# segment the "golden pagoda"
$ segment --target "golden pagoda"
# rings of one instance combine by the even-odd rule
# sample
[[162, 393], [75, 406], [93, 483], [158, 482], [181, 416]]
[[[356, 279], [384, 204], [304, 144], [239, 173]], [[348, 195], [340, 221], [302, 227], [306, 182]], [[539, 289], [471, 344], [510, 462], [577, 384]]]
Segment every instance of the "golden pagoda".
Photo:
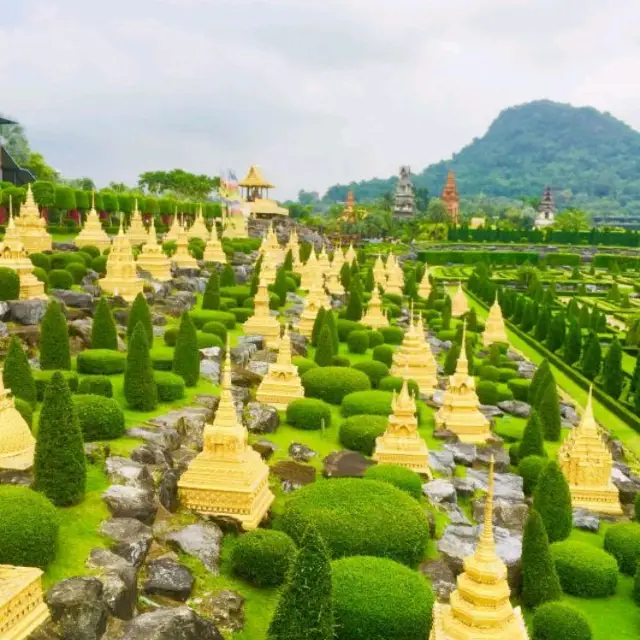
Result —
[[352, 243], [350, 243], [345, 255], [345, 260], [351, 265], [355, 259], [357, 262], [357, 255]]
[[528, 640], [528, 635], [520, 608], [511, 606], [506, 566], [496, 552], [492, 521], [493, 511], [494, 476], [494, 463], [492, 458], [490, 465], [485, 506], [484, 524], [474, 554], [463, 560], [463, 572], [457, 577], [457, 589], [450, 594], [450, 604], [435, 603], [433, 612], [434, 616], [430, 640]]
[[186, 227], [182, 227], [176, 241], [176, 251], [171, 258], [171, 262], [175, 264], [178, 269], [198, 269], [198, 265], [196, 259], [189, 253], [189, 245]]
[[345, 262], [345, 257], [341, 246], [337, 245], [334, 249], [333, 256], [331, 264], [331, 271], [335, 273], [339, 277], [342, 268]]
[[457, 289], [452, 299], [452, 309], [451, 313], [452, 317], [460, 317], [469, 311], [469, 307], [467, 299], [460, 282]]
[[270, 224], [259, 249], [259, 253], [263, 256], [263, 261], [270, 261], [275, 267], [284, 261], [284, 250], [280, 245], [276, 234], [272, 224]]
[[114, 239], [107, 259], [106, 270], [106, 276], [99, 281], [102, 290], [111, 295], [118, 295], [128, 302], [133, 301], [138, 293], [143, 292], [143, 281], [137, 276], [136, 265], [129, 238], [124, 232], [122, 219], [120, 215], [120, 225], [118, 233]]
[[269, 365], [268, 373], [261, 382], [256, 393], [256, 400], [272, 406], [280, 411], [285, 411], [290, 403], [296, 399], [304, 397], [304, 393], [297, 367], [291, 362], [291, 344], [286, 324], [284, 334], [279, 341], [279, 348], [276, 362]]
[[18, 470], [22, 471], [30, 469], [33, 465], [35, 444], [35, 440], [28, 425], [20, 413], [15, 407], [15, 402], [10, 389], [5, 389], [1, 369], [0, 372], [0, 469]]
[[154, 219], [152, 218], [147, 237], [147, 242], [142, 246], [141, 251], [137, 258], [137, 267], [151, 275], [153, 279], [162, 282], [171, 280], [171, 264], [169, 259], [163, 250], [161, 245], [157, 241], [157, 237]]
[[428, 265], [425, 262], [425, 266], [423, 276], [419, 284], [418, 291], [418, 295], [422, 298], [428, 298], [431, 292], [431, 282], [430, 282]]
[[394, 390], [392, 398], [392, 413], [389, 417], [388, 425], [383, 435], [376, 438], [376, 443], [373, 459], [380, 463], [385, 463], [403, 466], [427, 477], [431, 477], [431, 472], [429, 466], [429, 453], [427, 445], [418, 432], [418, 425], [416, 415], [416, 403], [408, 389], [408, 372], [405, 372], [401, 390], [398, 395]]
[[459, 196], [455, 180], [455, 175], [453, 170], [449, 170], [445, 186], [442, 193], [441, 199], [447, 209], [449, 220], [451, 224], [459, 224]]
[[466, 326], [463, 326], [463, 331], [461, 347], [455, 373], [449, 379], [448, 389], [444, 393], [443, 404], [434, 417], [436, 428], [441, 430], [446, 429], [456, 434], [461, 442], [472, 444], [484, 443], [490, 436], [490, 423], [479, 408], [479, 400], [475, 390], [475, 378], [469, 375], [468, 362], [466, 354]]
[[41, 252], [52, 250], [52, 236], [46, 231], [46, 220], [41, 217], [38, 207], [34, 199], [30, 183], [28, 183], [25, 203], [20, 206], [19, 216], [15, 219], [15, 225], [17, 229], [19, 237], [27, 253]]
[[580, 508], [599, 513], [614, 515], [622, 515], [622, 509], [620, 504], [618, 490], [611, 480], [612, 456], [602, 439], [593, 414], [592, 403], [592, 389], [590, 388], [587, 404], [580, 423], [563, 442], [558, 453], [559, 464], [568, 482], [571, 494], [573, 509]]
[[148, 239], [148, 233], [143, 221], [142, 216], [138, 208], [138, 201], [136, 197], [134, 201], [134, 209], [131, 215], [130, 225], [127, 233], [130, 242], [132, 246], [142, 245], [146, 243]]
[[373, 267], [373, 276], [375, 285], [382, 287], [383, 291], [386, 287], [387, 281], [387, 274], [385, 266], [380, 254], [378, 254]]
[[182, 225], [176, 208], [176, 211], [173, 217], [172, 223], [170, 228], [164, 237], [164, 242], [177, 241], [179, 236]]
[[404, 274], [394, 255], [390, 252], [387, 259], [386, 268], [387, 281], [384, 287], [384, 293], [402, 296], [403, 295], [404, 281]]
[[243, 330], [246, 335], [262, 335], [268, 348], [277, 348], [280, 338], [280, 324], [277, 318], [272, 317], [269, 306], [269, 294], [266, 282], [261, 270], [260, 279], [257, 292], [254, 298], [254, 314], [246, 320], [243, 325]]
[[269, 467], [248, 443], [248, 432], [237, 416], [231, 385], [230, 348], [227, 344], [225, 361], [221, 377], [221, 393], [219, 405], [212, 424], [205, 424], [203, 435], [203, 451], [194, 458], [178, 482], [179, 496], [184, 507], [205, 515], [224, 516], [239, 520], [246, 531], [257, 528], [275, 498], [268, 485]]
[[318, 265], [318, 261], [314, 246], [312, 244], [311, 252], [307, 261], [299, 271], [301, 274], [301, 283], [300, 288], [309, 291], [313, 283], [316, 279], [319, 273]]
[[375, 284], [373, 289], [371, 298], [361, 322], [364, 325], [376, 329], [389, 326], [389, 322], [388, 320], [382, 311], [382, 304], [377, 284]]
[[202, 205], [200, 204], [193, 224], [188, 231], [188, 238], [197, 238], [204, 239], [209, 237], [209, 234], [203, 214]]
[[274, 185], [265, 180], [258, 165], [251, 165], [244, 179], [239, 184], [240, 187], [245, 189], [244, 197], [249, 206], [250, 212], [255, 218], [273, 218], [279, 216], [288, 216], [290, 212], [286, 208], [279, 206], [276, 201], [268, 197], [269, 189], [275, 188]]
[[326, 247], [323, 243], [322, 249], [318, 257], [318, 267], [325, 278], [330, 271], [331, 265], [328, 255], [326, 251]]
[[87, 246], [94, 246], [102, 252], [111, 245], [111, 240], [101, 224], [98, 213], [95, 209], [95, 196], [92, 194], [92, 206], [88, 213], [82, 229], [76, 237], [74, 241], [75, 245], [80, 248]]
[[241, 239], [249, 237], [248, 228], [248, 220], [241, 208], [230, 212], [223, 218], [223, 228], [222, 237], [228, 239]]
[[328, 310], [331, 308], [330, 304], [322, 284], [322, 277], [318, 270], [312, 274], [313, 280], [309, 286], [309, 290], [304, 302], [304, 307], [300, 317], [298, 328], [298, 333], [310, 339], [313, 327], [319, 309], [323, 307]]
[[217, 262], [223, 264], [227, 264], [227, 258], [217, 234], [216, 222], [213, 219], [212, 226], [206, 245], [203, 256], [204, 262]]
[[487, 347], [496, 342], [507, 343], [508, 345], [508, 340], [501, 308], [496, 294], [495, 300], [490, 309], [485, 322], [485, 329], [482, 335], [483, 346]]
[[300, 251], [299, 238], [295, 226], [291, 230], [288, 241], [285, 247], [285, 254], [289, 251], [291, 251], [293, 260], [293, 267], [296, 271], [302, 264], [300, 257]]
[[338, 274], [331, 268], [327, 273], [325, 285], [327, 290], [330, 295], [337, 296], [343, 296], [345, 292], [344, 288], [341, 282]]
[[0, 244], [0, 266], [10, 268], [18, 273], [20, 283], [19, 298], [23, 300], [38, 299], [47, 299], [44, 283], [37, 279], [33, 273], [34, 266], [31, 261], [27, 256], [25, 248], [18, 235], [18, 231], [15, 226], [14, 220], [11, 214], [9, 220], [3, 240]]
[[0, 639], [5, 640], [25, 640], [49, 618], [49, 610], [43, 599], [43, 594], [41, 582], [42, 570], [32, 567], [20, 567], [8, 565], [0, 565]]

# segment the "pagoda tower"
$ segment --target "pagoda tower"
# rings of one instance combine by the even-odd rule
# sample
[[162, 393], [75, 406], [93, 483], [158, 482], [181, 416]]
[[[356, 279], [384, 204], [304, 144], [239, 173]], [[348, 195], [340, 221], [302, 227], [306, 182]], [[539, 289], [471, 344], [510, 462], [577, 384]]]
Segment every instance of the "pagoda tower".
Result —
[[41, 582], [43, 571], [33, 567], [22, 567], [7, 565], [0, 565], [0, 637], [4, 640], [23, 640], [29, 638], [49, 617], [49, 610], [43, 599], [43, 592]]
[[202, 205], [200, 204], [193, 224], [188, 231], [188, 238], [199, 238], [204, 240], [209, 237], [209, 234], [203, 214]]
[[344, 222], [355, 222], [357, 219], [355, 208], [355, 199], [353, 191], [349, 190], [345, 201], [345, 205], [343, 211], [341, 215], [341, 220]]
[[555, 220], [556, 208], [551, 189], [548, 185], [544, 190], [540, 205], [538, 209], [538, 213], [534, 222], [534, 228], [543, 228], [548, 226], [554, 224]]
[[345, 291], [343, 286], [339, 278], [339, 274], [335, 272], [335, 271], [332, 267], [327, 273], [325, 285], [327, 290], [330, 295], [339, 297], [344, 295]]
[[179, 496], [184, 507], [205, 515], [223, 516], [239, 520], [246, 531], [257, 528], [275, 498], [268, 485], [269, 469], [258, 453], [248, 444], [248, 432], [238, 418], [232, 393], [231, 375], [230, 348], [227, 344], [225, 360], [221, 377], [221, 391], [220, 402], [212, 424], [205, 424], [203, 435], [203, 450], [191, 462], [178, 482]]
[[52, 250], [52, 236], [46, 231], [46, 220], [41, 217], [38, 207], [34, 199], [30, 183], [28, 183], [25, 203], [20, 206], [19, 216], [15, 219], [15, 225], [20, 239], [26, 252], [30, 253], [48, 251]]
[[332, 262], [331, 263], [331, 271], [334, 272], [337, 277], [339, 277], [342, 268], [345, 262], [345, 257], [341, 246], [336, 245], [334, 249]]
[[466, 295], [465, 295], [460, 282], [457, 289], [452, 299], [452, 309], [451, 313], [452, 317], [460, 317], [469, 311], [469, 307]]
[[288, 241], [285, 247], [285, 256], [288, 251], [291, 251], [293, 260], [293, 266], [294, 270], [298, 270], [298, 269], [302, 264], [300, 258], [300, 248], [298, 235], [295, 227], [292, 227], [289, 237]]
[[331, 308], [327, 297], [322, 285], [322, 277], [317, 269], [314, 276], [312, 273], [313, 280], [309, 286], [309, 290], [304, 302], [304, 307], [300, 317], [298, 328], [298, 333], [310, 339], [313, 327], [319, 308], [324, 307], [327, 311]]
[[445, 205], [449, 215], [450, 223], [455, 225], [459, 224], [459, 196], [456, 184], [454, 171], [450, 168], [442, 194], [441, 199]]
[[120, 215], [120, 225], [118, 233], [114, 239], [107, 259], [106, 270], [106, 276], [99, 281], [102, 290], [111, 295], [118, 295], [128, 302], [133, 301], [138, 293], [143, 292], [143, 281], [137, 276], [136, 265], [129, 238], [124, 232], [122, 219]]
[[389, 326], [389, 321], [383, 313], [382, 310], [382, 304], [379, 293], [378, 286], [374, 285], [371, 298], [361, 322], [364, 325], [376, 329]]
[[[32, 468], [34, 460], [35, 440], [28, 425], [20, 413], [15, 407], [15, 401], [11, 394], [11, 390], [4, 388], [2, 370], [0, 370], [0, 469], [25, 471]], [[0, 614], [0, 629], [2, 617]]]
[[38, 280], [33, 273], [34, 266], [28, 257], [23, 244], [20, 239], [14, 221], [13, 217], [10, 213], [10, 216], [3, 240], [0, 244], [0, 266], [10, 268], [18, 273], [20, 283], [19, 298], [23, 300], [38, 299], [47, 299], [44, 283]]
[[142, 245], [146, 243], [148, 239], [148, 234], [141, 214], [138, 208], [138, 201], [136, 197], [134, 201], [134, 209], [131, 215], [130, 225], [127, 234], [132, 246]]
[[171, 226], [169, 230], [166, 234], [164, 238], [165, 242], [173, 241], [177, 241], [180, 234], [180, 231], [183, 225], [181, 223], [176, 208], [173, 218]]
[[580, 423], [563, 442], [558, 453], [559, 464], [568, 482], [572, 499], [573, 509], [586, 509], [593, 512], [615, 515], [622, 515], [622, 509], [620, 504], [618, 490], [611, 480], [611, 472], [613, 463], [611, 454], [601, 438], [593, 413], [592, 404], [592, 388], [590, 388], [587, 404]]
[[111, 241], [108, 235], [102, 226], [97, 212], [95, 209], [95, 194], [92, 194], [92, 206], [88, 213], [82, 229], [76, 237], [74, 241], [77, 247], [81, 248], [87, 246], [94, 246], [102, 252], [111, 245]]
[[301, 289], [309, 291], [319, 272], [318, 265], [318, 261], [314, 246], [312, 246], [310, 255], [304, 266], [299, 270], [301, 273]]
[[326, 251], [326, 247], [323, 243], [322, 249], [318, 257], [318, 267], [323, 275], [323, 276], [327, 276], [330, 270], [331, 266], [330, 261], [328, 255]]
[[416, 208], [415, 195], [410, 176], [411, 171], [409, 166], [404, 165], [400, 167], [398, 181], [396, 185], [394, 203], [394, 209], [393, 213], [394, 217], [405, 220], [410, 219], [415, 215]]
[[428, 266], [425, 262], [425, 268], [422, 279], [419, 284], [418, 290], [418, 294], [420, 297], [425, 299], [429, 297], [432, 288], [429, 276], [429, 271]]
[[190, 254], [189, 249], [188, 237], [186, 227], [181, 227], [176, 243], [176, 251], [171, 258], [171, 262], [179, 269], [198, 269], [198, 265], [196, 259]]
[[171, 265], [170, 260], [164, 252], [161, 245], [157, 241], [157, 237], [154, 219], [152, 216], [146, 243], [142, 246], [141, 251], [136, 260], [138, 268], [150, 274], [153, 279], [161, 282], [165, 282], [171, 280]]
[[272, 317], [269, 307], [269, 294], [267, 286], [261, 271], [260, 281], [257, 292], [254, 298], [254, 314], [246, 320], [243, 325], [243, 330], [246, 335], [262, 335], [268, 348], [277, 348], [280, 338], [280, 324], [276, 317]]
[[404, 274], [394, 255], [390, 251], [389, 253], [386, 265], [387, 282], [384, 286], [384, 293], [402, 296], [403, 295], [404, 281]]
[[493, 528], [494, 463], [492, 458], [490, 465], [483, 528], [473, 555], [463, 559], [463, 573], [458, 576], [456, 590], [451, 593], [449, 605], [438, 603], [434, 605], [434, 614], [430, 640], [528, 640], [528, 635], [520, 608], [512, 606], [510, 600], [510, 590], [507, 580], [507, 568], [496, 552]]
[[256, 400], [272, 406], [280, 411], [285, 411], [290, 403], [295, 400], [304, 397], [304, 393], [297, 367], [292, 364], [290, 338], [286, 324], [284, 334], [279, 341], [278, 353], [276, 362], [270, 364], [267, 374], [262, 380], [256, 392]]
[[449, 379], [448, 388], [445, 392], [442, 405], [435, 416], [435, 422], [436, 428], [442, 430], [446, 429], [456, 434], [461, 442], [471, 444], [485, 443], [491, 434], [489, 422], [479, 408], [480, 403], [475, 390], [475, 378], [469, 375], [468, 363], [466, 353], [466, 326], [463, 326], [463, 331], [461, 347], [455, 373]]
[[232, 211], [228, 211], [227, 215], [223, 218], [223, 230], [222, 237], [228, 239], [243, 239], [249, 237], [247, 216], [246, 216], [241, 208], [237, 207]]
[[506, 332], [504, 321], [500, 305], [496, 294], [495, 300], [490, 309], [485, 324], [485, 329], [482, 335], [483, 345], [486, 347], [496, 342], [499, 342], [508, 344], [508, 338]]
[[345, 260], [351, 265], [355, 259], [357, 262], [357, 255], [352, 243], [350, 243], [345, 255]]
[[387, 284], [387, 272], [383, 261], [379, 253], [372, 269], [373, 272], [374, 284], [381, 287], [385, 291]]
[[427, 445], [418, 432], [418, 425], [416, 415], [416, 403], [408, 389], [408, 372], [404, 372], [402, 390], [397, 394], [393, 390], [392, 401], [392, 413], [389, 417], [387, 428], [383, 435], [376, 438], [376, 443], [373, 459], [380, 463], [394, 464], [405, 467], [430, 478], [431, 474], [429, 466], [429, 453]]
[[216, 222], [212, 219], [212, 227], [204, 251], [203, 258], [205, 262], [215, 262], [223, 264], [227, 264], [227, 258], [217, 234]]
[[270, 224], [261, 244], [259, 251], [263, 258], [263, 263], [268, 260], [275, 266], [281, 264], [284, 260], [284, 253], [283, 249], [280, 245], [272, 224]]

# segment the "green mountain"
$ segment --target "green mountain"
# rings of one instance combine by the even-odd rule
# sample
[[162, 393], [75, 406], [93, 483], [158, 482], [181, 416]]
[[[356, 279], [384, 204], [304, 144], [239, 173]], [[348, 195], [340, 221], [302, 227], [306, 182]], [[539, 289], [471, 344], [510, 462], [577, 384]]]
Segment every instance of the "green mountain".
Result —
[[[577, 107], [545, 100], [540, 100], [508, 108], [501, 112], [483, 136], [474, 140], [451, 158], [429, 166], [413, 178], [416, 188], [427, 188], [432, 195], [440, 195], [448, 169], [454, 168], [460, 196], [470, 198], [480, 195], [515, 198], [540, 196], [546, 184], [551, 186], [560, 206], [582, 207], [596, 213], [640, 212], [640, 133], [614, 117], [590, 107]], [[329, 202], [344, 201], [348, 190], [353, 189], [357, 200], [373, 200], [393, 188], [396, 178], [392, 177], [330, 187], [323, 199]]]

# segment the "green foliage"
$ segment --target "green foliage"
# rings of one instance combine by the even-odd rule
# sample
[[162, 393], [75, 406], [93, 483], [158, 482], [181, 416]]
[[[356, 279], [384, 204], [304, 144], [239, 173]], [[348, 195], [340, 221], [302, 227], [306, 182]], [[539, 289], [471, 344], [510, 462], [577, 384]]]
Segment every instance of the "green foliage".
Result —
[[346, 342], [347, 339], [350, 332], [356, 330], [366, 330], [365, 326], [357, 322], [341, 318], [337, 320], [337, 330], [339, 338], [339, 341]]
[[368, 456], [372, 455], [375, 448], [375, 440], [385, 432], [388, 422], [387, 416], [363, 415], [355, 415], [348, 418], [341, 423], [339, 433], [339, 438], [340, 442], [345, 448], [356, 451]]
[[141, 320], [136, 326], [129, 342], [129, 349], [127, 355], [127, 361], [124, 379], [124, 392], [127, 403], [133, 409], [141, 411], [150, 411], [156, 408], [158, 400], [157, 395], [157, 390], [153, 375], [153, 371], [149, 351], [149, 345], [145, 328]]
[[201, 329], [202, 333], [205, 333], [218, 336], [220, 339], [223, 345], [226, 344], [227, 338], [227, 329], [223, 323], [216, 321], [211, 321], [204, 324]]
[[311, 344], [317, 348], [321, 330], [324, 326], [326, 311], [324, 307], [321, 307], [318, 311], [316, 315], [312, 329], [311, 340]]
[[307, 430], [318, 430], [323, 427], [328, 428], [331, 424], [331, 407], [323, 401], [312, 398], [299, 398], [288, 404], [286, 412], [287, 422], [292, 425], [300, 429]]
[[341, 410], [342, 414], [346, 417], [366, 414], [388, 416], [392, 413], [391, 407], [392, 397], [392, 393], [388, 391], [370, 390], [365, 391], [357, 391], [346, 395], [342, 401]]
[[372, 355], [373, 361], [377, 361], [381, 362], [390, 368], [393, 363], [393, 358], [394, 348], [388, 344], [382, 344], [384, 345], [379, 345], [373, 348]]
[[543, 519], [546, 531], [550, 542], [557, 542], [565, 539], [570, 535], [573, 523], [571, 497], [568, 484], [557, 462], [551, 460], [539, 477], [537, 486], [534, 493], [533, 506]]
[[141, 323], [146, 333], [147, 343], [150, 349], [153, 345], [153, 328], [150, 310], [146, 299], [143, 293], [138, 293], [131, 307], [128, 318], [127, 329], [127, 341], [130, 341], [138, 323]]
[[51, 267], [51, 259], [49, 255], [43, 253], [35, 252], [28, 255], [34, 267], [41, 267], [46, 272], [50, 271]]
[[220, 286], [218, 272], [216, 268], [214, 267], [206, 285], [202, 300], [202, 309], [209, 310], [220, 310]]
[[306, 396], [319, 398], [331, 404], [340, 404], [345, 396], [353, 392], [367, 390], [371, 387], [369, 379], [363, 372], [350, 368], [330, 366], [308, 370], [301, 378]]
[[48, 284], [50, 289], [68, 290], [72, 288], [74, 282], [71, 273], [64, 269], [52, 269], [48, 275]]
[[233, 269], [230, 264], [226, 264], [223, 269], [221, 274], [220, 281], [220, 286], [223, 287], [233, 286], [236, 285], [236, 280], [235, 273]]
[[622, 349], [617, 337], [614, 337], [605, 357], [603, 367], [603, 385], [605, 392], [617, 400], [622, 392], [623, 380], [624, 377], [622, 367]]
[[34, 370], [32, 371], [36, 385], [37, 401], [43, 401], [46, 389], [50, 382], [54, 374], [58, 371], [63, 375], [71, 392], [77, 391], [78, 383], [78, 377], [76, 372], [67, 370]]
[[476, 384], [476, 390], [480, 403], [486, 405], [496, 405], [500, 401], [499, 398], [498, 387], [496, 383], [484, 380]]
[[104, 276], [106, 273], [106, 264], [108, 259], [106, 255], [101, 255], [101, 256], [94, 258], [92, 262], [91, 268], [95, 271], [100, 275]]
[[546, 387], [549, 379], [554, 379], [547, 359], [544, 359], [537, 368], [530, 384], [528, 402], [533, 407], [537, 407], [537, 394], [540, 389]]
[[523, 479], [523, 490], [526, 496], [530, 496], [534, 493], [540, 477], [549, 462], [546, 457], [535, 455], [529, 455], [523, 458], [519, 446], [517, 450], [518, 468], [518, 473]]
[[422, 493], [422, 479], [416, 472], [401, 466], [393, 464], [378, 464], [368, 468], [365, 472], [364, 477], [370, 480], [377, 480], [382, 482], [386, 482], [409, 494], [417, 500], [421, 499]]
[[72, 284], [80, 284], [87, 273], [87, 268], [86, 266], [74, 263], [72, 263], [66, 266], [66, 272], [71, 275], [72, 279]]
[[84, 374], [107, 375], [119, 374], [124, 372], [126, 367], [126, 354], [108, 349], [89, 349], [79, 353], [77, 357], [77, 368], [78, 372]]
[[386, 364], [375, 360], [367, 360], [353, 365], [354, 369], [364, 372], [369, 378], [373, 388], [378, 388], [380, 380], [389, 376], [389, 369]]
[[569, 322], [569, 326], [565, 336], [564, 349], [564, 359], [567, 364], [572, 365], [580, 360], [582, 348], [582, 336], [580, 326], [574, 317]]
[[531, 640], [592, 640], [592, 632], [587, 618], [578, 610], [564, 603], [550, 602], [536, 610], [532, 622], [532, 635]]
[[591, 330], [587, 339], [581, 363], [582, 372], [585, 377], [592, 381], [597, 377], [600, 371], [602, 357], [600, 343], [597, 334]]
[[347, 344], [351, 353], [362, 354], [366, 352], [369, 347], [369, 337], [367, 331], [352, 331], [347, 338]]
[[113, 390], [111, 380], [105, 376], [84, 376], [80, 382], [77, 391], [78, 394], [87, 394], [98, 395], [109, 398], [113, 397]]
[[18, 274], [15, 270], [4, 267], [0, 267], [0, 301], [17, 300], [19, 296], [20, 283]]
[[287, 273], [283, 266], [280, 266], [276, 272], [276, 276], [273, 288], [279, 299], [279, 306], [283, 306], [286, 304], [287, 288]]
[[552, 376], [551, 376], [546, 387], [541, 389], [537, 398], [537, 409], [542, 426], [545, 440], [556, 442], [560, 440], [561, 432], [561, 418], [557, 388]]
[[159, 370], [155, 370], [153, 376], [157, 391], [158, 400], [161, 402], [171, 402], [185, 397], [185, 382], [182, 377], [168, 371]]
[[36, 386], [32, 371], [26, 354], [18, 337], [14, 336], [10, 342], [8, 351], [2, 372], [4, 387], [11, 390], [14, 397], [22, 399], [32, 406], [35, 406], [37, 395]]
[[460, 353], [460, 345], [453, 341], [451, 346], [447, 352], [443, 366], [445, 375], [449, 376], [454, 374], [456, 369], [458, 360]]
[[189, 314], [186, 310], [182, 315], [174, 355], [173, 365], [172, 369], [174, 373], [182, 377], [188, 387], [195, 386], [199, 380], [200, 372], [200, 356], [198, 348], [198, 340], [195, 327], [190, 318]]
[[640, 524], [633, 522], [615, 523], [609, 527], [605, 534], [604, 545], [604, 549], [614, 557], [617, 561], [620, 572], [631, 576], [635, 575], [637, 566], [640, 559]]
[[292, 363], [298, 368], [298, 372], [299, 376], [303, 376], [305, 373], [311, 369], [317, 368], [319, 366], [314, 362], [306, 358], [299, 356], [295, 356], [297, 357], [292, 358]]
[[15, 408], [25, 421], [31, 430], [32, 429], [33, 423], [33, 409], [31, 404], [20, 398], [14, 398], [14, 404]]
[[564, 312], [558, 312], [553, 315], [549, 328], [547, 339], [547, 345], [550, 351], [555, 352], [561, 347], [562, 347], [565, 341], [566, 324]]
[[519, 447], [518, 455], [520, 459], [530, 456], [539, 456], [546, 457], [546, 452], [544, 446], [544, 442], [542, 426], [538, 413], [535, 409], [532, 409], [523, 433], [522, 441]]
[[46, 370], [60, 369], [67, 370], [71, 369], [71, 361], [67, 323], [66, 319], [58, 302], [52, 299], [49, 303], [41, 324], [40, 345], [40, 363], [41, 369]]
[[334, 355], [333, 348], [333, 339], [331, 329], [325, 324], [320, 331], [315, 357], [315, 363], [320, 367], [330, 367], [332, 363], [332, 359]]
[[[404, 378], [397, 376], [390, 376], [382, 378], [375, 386], [383, 391], [396, 391], [398, 394], [401, 390], [404, 382]], [[412, 379], [408, 379], [408, 388], [410, 394], [417, 398], [419, 395], [419, 388], [417, 382]], [[358, 368], [363, 369], [357, 365], [354, 365], [354, 368]], [[369, 364], [367, 363], [359, 363], [362, 364]]]
[[[333, 350], [334, 354], [338, 354], [339, 350], [339, 342], [340, 340], [337, 326], [337, 322], [335, 313], [332, 310], [326, 311], [324, 323], [327, 325], [331, 332], [333, 346]], [[348, 341], [348, 335], [347, 338]]]
[[35, 449], [34, 464], [34, 488], [45, 495], [57, 506], [67, 506], [79, 503], [84, 498], [86, 477], [85, 460], [82, 434], [68, 385], [60, 372], [55, 372], [46, 390], [39, 420], [38, 436]]
[[636, 495], [634, 509], [635, 521], [640, 523], [640, 493], [637, 493]]
[[105, 298], [101, 298], [97, 306], [93, 320], [91, 344], [93, 349], [108, 349], [117, 351], [118, 347], [118, 340], [116, 324], [108, 304]]
[[362, 294], [359, 288], [352, 287], [349, 292], [348, 300], [345, 317], [350, 320], [355, 321], [360, 321], [363, 315]]
[[386, 327], [382, 327], [379, 331], [383, 335], [385, 343], [388, 344], [400, 345], [402, 343], [404, 336], [404, 331], [401, 327], [393, 326]]
[[640, 561], [638, 564], [634, 578], [634, 582], [632, 595], [635, 602], [640, 607]]
[[117, 401], [111, 398], [100, 395], [86, 394], [73, 396], [73, 401], [82, 433], [85, 442], [114, 439], [123, 436], [125, 432], [125, 423], [124, 414]]
[[199, 329], [203, 327], [207, 323], [213, 321], [221, 322], [223, 324], [230, 330], [234, 329], [236, 325], [236, 319], [233, 313], [215, 310], [192, 310], [190, 313], [190, 317], [194, 325]]
[[384, 343], [384, 337], [379, 331], [375, 330], [369, 330], [367, 331], [369, 338], [369, 347], [374, 348]]

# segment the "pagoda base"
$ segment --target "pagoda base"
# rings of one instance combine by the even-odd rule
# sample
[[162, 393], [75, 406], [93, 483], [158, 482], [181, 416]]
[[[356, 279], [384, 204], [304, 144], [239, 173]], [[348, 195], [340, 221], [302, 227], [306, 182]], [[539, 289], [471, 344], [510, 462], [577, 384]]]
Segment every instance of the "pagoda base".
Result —
[[388, 283], [387, 284], [383, 286], [384, 292], [386, 294], [396, 295], [401, 296], [403, 295], [402, 286]]
[[498, 332], [488, 333], [485, 331], [482, 335], [482, 342], [484, 347], [488, 347], [495, 343], [503, 343], [508, 344], [508, 339], [505, 332]]
[[179, 269], [199, 269], [196, 259], [191, 256], [179, 256], [175, 255], [171, 258], [171, 262]]
[[247, 219], [242, 215], [229, 215], [226, 219], [226, 224], [223, 233], [223, 238], [234, 239], [241, 239], [249, 237]]
[[501, 624], [492, 620], [493, 624], [489, 626], [476, 626], [467, 624], [454, 616], [450, 604], [435, 603], [433, 610], [433, 626], [428, 640], [528, 640], [529, 638], [521, 611], [519, 607], [513, 608], [513, 613]]
[[143, 281], [137, 278], [129, 280], [121, 280], [109, 279], [108, 276], [98, 281], [99, 285], [104, 292], [110, 295], [118, 295], [128, 302], [132, 302], [138, 294], [143, 292]]
[[[25, 640], [41, 626], [44, 622], [48, 620], [50, 615], [48, 607], [44, 602], [40, 602], [35, 608], [30, 611], [25, 617], [20, 619], [15, 625], [3, 632], [1, 636], [3, 640]], [[2, 627], [2, 622], [0, 619], [0, 627]]]
[[205, 262], [215, 262], [223, 264], [227, 264], [227, 258], [221, 246], [218, 245], [214, 247], [207, 246], [204, 251], [203, 258]]
[[384, 315], [380, 314], [379, 316], [369, 317], [365, 315], [360, 322], [364, 325], [370, 327], [373, 329], [377, 329], [386, 327], [390, 326], [388, 320]]
[[390, 370], [391, 376], [402, 377], [406, 377], [415, 381], [418, 386], [420, 394], [432, 394], [439, 387], [439, 383], [436, 371], [431, 371], [422, 366], [418, 368], [410, 364], [406, 365], [394, 363]]
[[572, 501], [572, 507], [575, 509], [584, 509], [595, 513], [618, 516], [623, 515], [623, 511], [619, 499], [619, 494], [617, 488], [613, 487], [609, 488], [597, 488], [581, 487], [574, 485], [569, 485]]
[[111, 246], [111, 242], [106, 232], [103, 232], [104, 235], [97, 235], [83, 234], [82, 230], [74, 240], [74, 244], [81, 249], [87, 246], [93, 246], [99, 249], [101, 253]]
[[384, 435], [376, 439], [376, 447], [372, 458], [380, 464], [392, 464], [404, 467], [429, 478], [433, 477], [429, 465], [428, 448], [425, 442], [420, 438], [400, 438], [386, 437]]
[[296, 380], [292, 380], [290, 384], [283, 382], [270, 381], [266, 376], [256, 391], [256, 401], [269, 405], [280, 411], [285, 411], [290, 403], [296, 400], [304, 397], [304, 390], [300, 382], [299, 378]]
[[144, 260], [144, 254], [141, 254], [136, 262], [137, 268], [150, 274], [153, 280], [164, 282], [168, 281], [172, 279], [170, 264], [169, 260], [163, 261], [165, 260], [158, 261], [154, 260], [148, 262]]
[[275, 349], [279, 346], [281, 326], [277, 319], [270, 317], [266, 318], [262, 317], [257, 318], [253, 316], [246, 320], [243, 326], [243, 331], [245, 335], [259, 335], [264, 337], [267, 348]]
[[488, 421], [484, 415], [479, 411], [467, 412], [459, 412], [449, 409], [443, 411], [443, 406], [437, 413], [435, 417], [435, 425], [437, 430], [448, 430], [454, 433], [459, 438], [460, 442], [467, 444], [481, 444], [486, 442], [491, 436], [490, 426]]

